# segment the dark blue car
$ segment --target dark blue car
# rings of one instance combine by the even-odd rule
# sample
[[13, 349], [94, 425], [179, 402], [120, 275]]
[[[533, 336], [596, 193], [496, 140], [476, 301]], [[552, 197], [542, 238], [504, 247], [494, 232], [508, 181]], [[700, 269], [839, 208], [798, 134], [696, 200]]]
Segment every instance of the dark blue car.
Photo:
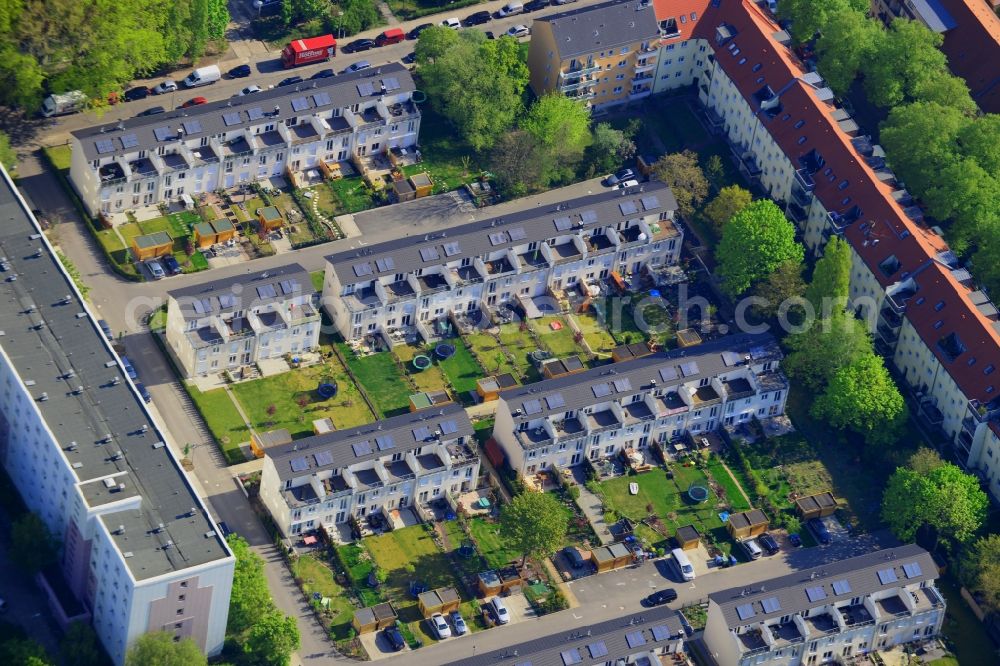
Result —
[[808, 524], [817, 539], [821, 544], [826, 545], [831, 542], [831, 534], [823, 521], [818, 518], [813, 518], [808, 521]]
[[151, 396], [147, 388], [142, 383], [136, 382], [136, 388], [140, 395], [147, 404], [151, 402]]
[[122, 356], [121, 359], [124, 367], [130, 379], [136, 380], [138, 376], [136, 371], [133, 366], [129, 360], [126, 356]]
[[163, 265], [170, 274], [175, 275], [181, 273], [182, 269], [178, 261], [173, 256], [168, 254], [161, 257], [160, 259]]

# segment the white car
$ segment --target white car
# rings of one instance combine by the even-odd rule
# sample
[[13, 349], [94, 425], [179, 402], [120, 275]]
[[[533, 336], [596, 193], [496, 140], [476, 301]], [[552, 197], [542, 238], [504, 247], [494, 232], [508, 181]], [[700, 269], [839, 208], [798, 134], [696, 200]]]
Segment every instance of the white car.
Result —
[[238, 93], [238, 96], [243, 96], [250, 95], [256, 93], [261, 92], [261, 88], [256, 85], [252, 85], [244, 88]]
[[430, 619], [430, 621], [438, 638], [442, 640], [451, 636], [451, 630], [444, 616], [440, 613], [434, 613]]
[[456, 30], [459, 30], [461, 27], [461, 23], [459, 19], [455, 17], [444, 19], [441, 23], [442, 26]]
[[568, 4], [575, 2], [578, 0], [553, 0], [553, 4], [557, 5], [561, 5]]
[[530, 35], [530, 31], [528, 27], [524, 25], [516, 25], [509, 28], [505, 35], [516, 38], [526, 37]]
[[176, 91], [178, 87], [177, 83], [172, 80], [166, 80], [151, 89], [153, 95], [158, 95]]
[[510, 621], [510, 614], [504, 603], [500, 597], [493, 597], [490, 601], [491, 611], [499, 625], [507, 625]]
[[371, 68], [371, 64], [367, 61], [362, 60], [354, 63], [345, 68], [342, 73], [347, 74]]
[[166, 274], [160, 263], [155, 259], [151, 259], [146, 262], [147, 267], [154, 279], [158, 280], [164, 278]]

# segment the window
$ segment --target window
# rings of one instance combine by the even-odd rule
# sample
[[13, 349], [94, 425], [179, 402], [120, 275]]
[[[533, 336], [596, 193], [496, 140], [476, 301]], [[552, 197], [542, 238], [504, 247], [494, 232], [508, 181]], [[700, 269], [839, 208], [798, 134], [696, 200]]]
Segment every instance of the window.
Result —
[[804, 126], [805, 122], [805, 121], [800, 119], [794, 124], [794, 128], [798, 129]]

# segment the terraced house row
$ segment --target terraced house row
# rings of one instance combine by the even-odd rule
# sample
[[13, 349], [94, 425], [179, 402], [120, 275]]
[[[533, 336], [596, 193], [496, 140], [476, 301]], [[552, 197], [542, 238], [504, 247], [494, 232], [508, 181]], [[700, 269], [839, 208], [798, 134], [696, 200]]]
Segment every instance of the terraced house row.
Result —
[[[866, 317], [880, 352], [894, 366], [919, 405], [919, 416], [944, 440], [952, 443], [959, 462], [982, 477], [994, 497], [1000, 499], [1000, 448], [998, 442], [1000, 411], [1000, 338], [997, 309], [950, 250], [939, 230], [924, 223], [921, 210], [886, 165], [883, 152], [836, 101], [818, 72], [808, 70], [790, 50], [790, 38], [769, 12], [750, 0], [663, 0], [653, 3], [659, 23], [679, 29], [661, 29], [660, 58], [683, 52], [693, 56], [692, 77], [710, 129], [726, 137], [742, 173], [781, 204], [799, 229], [807, 247], [818, 254], [831, 234], [842, 235], [852, 248], [851, 302]], [[574, 12], [578, 21], [588, 21], [587, 7]], [[600, 53], [601, 46], [595, 41], [589, 51]]]

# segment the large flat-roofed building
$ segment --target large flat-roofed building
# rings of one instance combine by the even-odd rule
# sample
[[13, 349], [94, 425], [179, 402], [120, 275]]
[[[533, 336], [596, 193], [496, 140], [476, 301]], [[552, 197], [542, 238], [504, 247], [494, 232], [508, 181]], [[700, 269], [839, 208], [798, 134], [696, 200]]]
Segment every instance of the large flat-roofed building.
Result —
[[[0, 459], [28, 508], [38, 514], [63, 545], [59, 570], [40, 577], [60, 622], [90, 618], [104, 647], [116, 664], [123, 664], [129, 643], [145, 632], [163, 630], [179, 637], [191, 637], [206, 654], [218, 654], [223, 646], [235, 561], [206, 507], [196, 493], [93, 316], [5, 172], [0, 187], [0, 249], [6, 278], [0, 286]], [[56, 589], [64, 586], [82, 609], [68, 610]]]
[[475, 489], [479, 471], [479, 458], [473, 443], [474, 429], [462, 406], [450, 404], [389, 418], [369, 425], [317, 435], [265, 450], [260, 496], [280, 530], [287, 537], [322, 528], [333, 535], [338, 533], [338, 526], [348, 520], [424, 504]]
[[320, 314], [314, 306], [315, 292], [308, 272], [298, 264], [290, 264], [259, 273], [240, 275], [204, 284], [181, 288], [168, 293], [166, 342], [184, 374], [188, 377], [235, 370], [264, 359], [310, 351], [318, 344], [320, 329]]
[[353, 155], [363, 156], [416, 145], [421, 115], [411, 98], [416, 87], [407, 68], [397, 62], [355, 73], [310, 81], [229, 99], [73, 131], [70, 179], [88, 212], [93, 216], [113, 214], [278, 176], [296, 176], [326, 163], [350, 160]]
[[854, 657], [904, 644], [931, 640], [939, 634], [945, 615], [945, 600], [934, 584], [939, 570], [930, 554], [918, 546], [911, 544], [830, 563], [814, 568], [709, 594], [709, 604], [703, 642], [707, 652], [719, 666], [746, 666], [763, 663], [791, 666], [845, 662]]
[[671, 442], [689, 434], [705, 433], [724, 427], [783, 414], [787, 395], [787, 382], [779, 368], [782, 353], [773, 337], [765, 335], [736, 335], [709, 342], [692, 349], [658, 353], [503, 391], [497, 406], [494, 437], [503, 450], [511, 467], [520, 475], [529, 476], [541, 470], [577, 465], [587, 459], [594, 461], [618, 455], [626, 448], [648, 454], [649, 445]]
[[[450, 218], [455, 224], [437, 227], [434, 231], [343, 251], [327, 257], [322, 302], [339, 332], [350, 341], [369, 335], [387, 335], [396, 330], [414, 330], [425, 339], [432, 339], [434, 323], [458, 314], [484, 310], [493, 311], [502, 305], [517, 305], [529, 317], [540, 316], [544, 310], [535, 306], [535, 299], [559, 301], [563, 293], [601, 281], [612, 272], [637, 279], [646, 268], [677, 264], [684, 234], [673, 220], [677, 204], [668, 186], [655, 180], [624, 190], [611, 190], [594, 180], [547, 193], [545, 205], [535, 196], [503, 204], [503, 211], [487, 209], [488, 216], [460, 209]], [[425, 206], [426, 199], [397, 205], [396, 209]]]

